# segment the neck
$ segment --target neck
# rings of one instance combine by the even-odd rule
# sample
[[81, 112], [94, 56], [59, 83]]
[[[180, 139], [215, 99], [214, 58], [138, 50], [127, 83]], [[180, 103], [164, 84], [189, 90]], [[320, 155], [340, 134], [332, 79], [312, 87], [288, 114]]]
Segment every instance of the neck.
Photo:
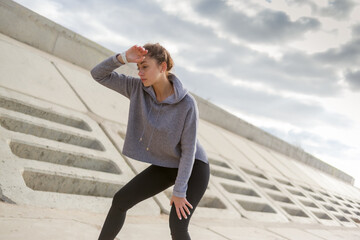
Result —
[[160, 102], [164, 101], [166, 98], [173, 94], [173, 87], [169, 79], [164, 75], [156, 84], [152, 85], [153, 88], [155, 92], [157, 100]]

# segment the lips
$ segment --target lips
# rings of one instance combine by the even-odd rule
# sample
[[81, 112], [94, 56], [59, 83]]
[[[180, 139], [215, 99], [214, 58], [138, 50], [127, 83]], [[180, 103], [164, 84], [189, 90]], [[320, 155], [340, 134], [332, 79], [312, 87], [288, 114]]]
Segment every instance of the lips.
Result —
[[144, 82], [147, 80], [142, 78], [141, 77], [141, 81]]

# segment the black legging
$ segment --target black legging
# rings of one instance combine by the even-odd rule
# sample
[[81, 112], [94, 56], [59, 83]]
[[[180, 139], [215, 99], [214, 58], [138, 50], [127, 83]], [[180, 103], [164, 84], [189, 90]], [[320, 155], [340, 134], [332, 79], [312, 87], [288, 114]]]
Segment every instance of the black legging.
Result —
[[[125, 220], [127, 210], [129, 209], [138, 203], [161, 192], [174, 184], [177, 174], [178, 168], [168, 168], [152, 165], [136, 176], [116, 193], [113, 199], [111, 207], [105, 221], [98, 240], [113, 240], [121, 229]], [[171, 234], [173, 240], [191, 240], [190, 236], [188, 232], [188, 225], [195, 209], [205, 192], [209, 181], [209, 165], [199, 160], [195, 160], [191, 176], [188, 182], [188, 187], [186, 195], [187, 199], [193, 207], [193, 209], [189, 209], [191, 213], [186, 220], [184, 217], [181, 221], [178, 219], [174, 205], [171, 208], [169, 223]]]

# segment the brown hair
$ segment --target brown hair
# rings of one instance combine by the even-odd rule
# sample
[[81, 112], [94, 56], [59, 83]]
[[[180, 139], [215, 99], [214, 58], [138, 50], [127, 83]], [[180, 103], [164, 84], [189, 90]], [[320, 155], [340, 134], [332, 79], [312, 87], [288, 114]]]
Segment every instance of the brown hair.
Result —
[[159, 65], [164, 62], [167, 64], [166, 74], [168, 75], [169, 71], [173, 68], [174, 64], [173, 60], [170, 55], [168, 51], [162, 46], [158, 43], [152, 44], [153, 43], [148, 43], [143, 46], [148, 51], [147, 55], [150, 57], [155, 59]]

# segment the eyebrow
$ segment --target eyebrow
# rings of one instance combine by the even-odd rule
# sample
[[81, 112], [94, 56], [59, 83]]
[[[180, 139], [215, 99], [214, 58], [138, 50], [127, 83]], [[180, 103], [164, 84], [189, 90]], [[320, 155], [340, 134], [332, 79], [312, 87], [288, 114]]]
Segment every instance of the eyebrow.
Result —
[[143, 64], [147, 62], [145, 59], [144, 61], [143, 61], [140, 63], [137, 64], [139, 65]]

